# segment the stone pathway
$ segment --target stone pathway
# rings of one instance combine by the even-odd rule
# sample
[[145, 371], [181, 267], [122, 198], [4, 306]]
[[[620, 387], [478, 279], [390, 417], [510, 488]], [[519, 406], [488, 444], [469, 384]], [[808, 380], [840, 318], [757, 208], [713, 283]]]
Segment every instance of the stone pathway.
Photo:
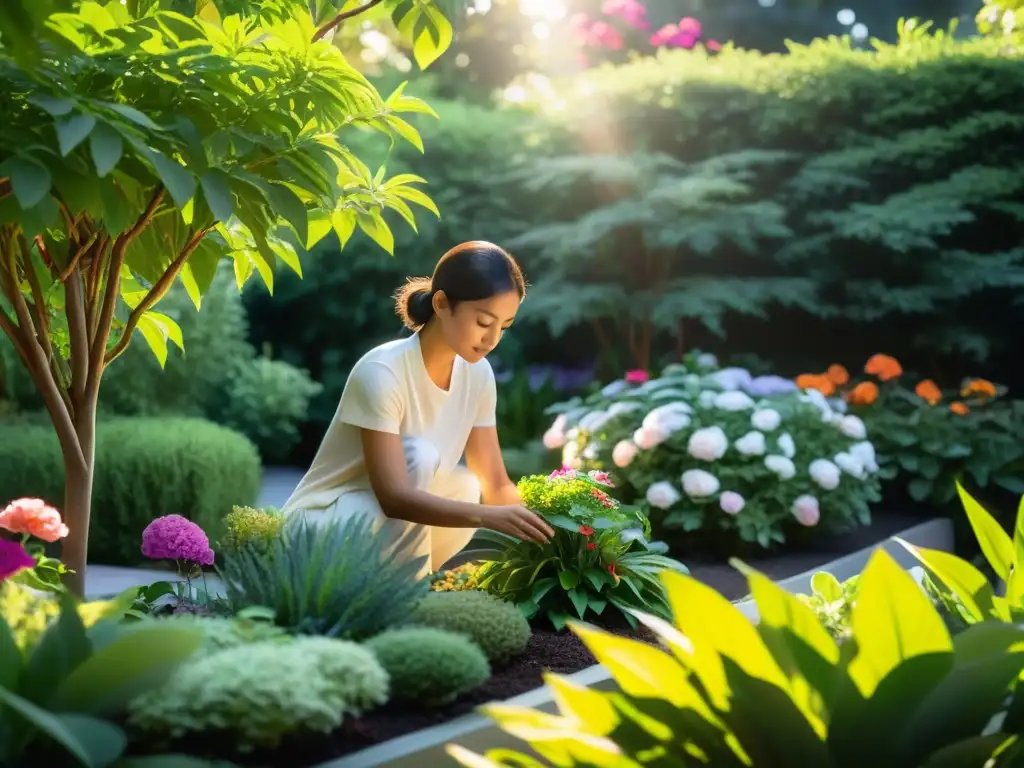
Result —
[[[137, 568], [101, 565], [89, 565], [86, 576], [86, 599], [101, 599], [114, 596], [132, 587], [144, 585], [157, 581], [175, 579], [174, 575], [171, 571], [148, 568]], [[257, 504], [260, 507], [273, 507], [280, 508], [287, 500], [303, 475], [303, 469], [280, 467], [271, 467], [264, 471], [263, 484]], [[207, 578], [207, 584], [213, 590], [219, 590], [219, 580]]]

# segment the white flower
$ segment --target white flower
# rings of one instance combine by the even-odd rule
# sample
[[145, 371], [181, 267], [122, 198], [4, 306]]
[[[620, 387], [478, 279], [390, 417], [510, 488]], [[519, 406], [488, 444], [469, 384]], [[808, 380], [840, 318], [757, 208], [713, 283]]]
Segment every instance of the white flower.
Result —
[[739, 453], [746, 456], [759, 456], [764, 454], [766, 449], [766, 443], [764, 433], [753, 430], [734, 442], [734, 446]]
[[745, 393], [737, 390], [733, 391], [723, 392], [717, 395], [713, 403], [716, 408], [728, 411], [737, 411], [746, 410], [754, 407], [755, 403], [751, 397]]
[[643, 428], [657, 431], [667, 436], [689, 426], [691, 422], [691, 418], [689, 414], [692, 410], [688, 404], [680, 402], [673, 402], [653, 409], [645, 417], [642, 424]]
[[840, 469], [836, 464], [826, 459], [820, 458], [811, 462], [809, 466], [809, 473], [812, 479], [822, 488], [826, 490], [833, 490], [839, 485], [841, 477]]
[[868, 441], [862, 441], [850, 446], [849, 453], [861, 461], [866, 471], [870, 473], [877, 472], [879, 468], [877, 462], [875, 450], [872, 443]]
[[702, 390], [698, 397], [698, 404], [704, 408], [709, 408], [713, 406], [715, 399], [719, 393], [713, 390]]
[[781, 422], [781, 416], [776, 410], [769, 408], [756, 410], [751, 416], [751, 423], [754, 428], [766, 432], [770, 432], [778, 428]]
[[700, 386], [701, 382], [701, 378], [699, 375], [691, 373], [684, 376], [682, 380], [683, 384], [689, 388], [695, 388]]
[[652, 506], [662, 510], [667, 509], [675, 504], [681, 499], [681, 495], [677, 489], [670, 483], [666, 481], [659, 481], [654, 483], [647, 489], [646, 496], [647, 502]]
[[651, 400], [663, 400], [670, 399], [677, 401], [681, 398], [689, 397], [689, 393], [686, 391], [677, 387], [673, 387], [669, 386], [655, 391], [651, 396]]
[[584, 459], [591, 460], [595, 460], [598, 456], [598, 452], [600, 448], [600, 443], [592, 442], [586, 445], [581, 454]]
[[774, 454], [770, 454], [764, 458], [764, 464], [767, 469], [775, 473], [783, 480], [788, 480], [795, 476], [796, 470], [794, 463], [788, 458], [784, 456]]
[[720, 459], [724, 454], [728, 446], [728, 441], [723, 430], [718, 425], [696, 430], [690, 437], [688, 444], [688, 452], [695, 458], [707, 461], [714, 461]]
[[784, 456], [791, 459], [795, 456], [796, 448], [792, 436], [787, 432], [780, 435], [777, 439], [777, 446]]
[[577, 426], [581, 431], [590, 432], [598, 429], [606, 418], [605, 412], [600, 410], [585, 413], [577, 422]]
[[608, 417], [610, 418], [637, 410], [642, 407], [639, 403], [631, 401], [621, 401], [612, 404], [607, 410]]
[[578, 470], [582, 468], [582, 462], [579, 457], [579, 447], [578, 443], [573, 441], [565, 444], [562, 453], [562, 466]]
[[574, 427], [566, 431], [565, 435], [566, 439], [570, 441], [574, 441], [578, 439], [580, 434], [578, 427]]
[[683, 487], [686, 494], [692, 498], [704, 498], [713, 495], [719, 490], [720, 484], [717, 478], [708, 472], [698, 469], [691, 469], [683, 473], [681, 478]]
[[862, 461], [851, 453], [845, 452], [839, 452], [833, 459], [835, 464], [845, 473], [859, 479], [863, 479], [865, 475], [865, 467]]
[[626, 440], [620, 440], [614, 447], [612, 453], [612, 459], [614, 464], [620, 468], [625, 468], [630, 465], [638, 452], [638, 448], [632, 441]]
[[697, 357], [697, 361], [696, 362], [699, 367], [704, 368], [713, 369], [718, 368], [719, 362], [716, 356], [710, 353], [703, 353]]
[[792, 513], [800, 524], [810, 527], [815, 525], [819, 522], [820, 516], [819, 502], [815, 497], [808, 495], [802, 495], [795, 500], [791, 509]]
[[567, 423], [567, 414], [564, 413], [557, 416], [555, 420], [551, 425], [550, 429], [560, 431], [558, 432], [563, 432]]
[[809, 389], [804, 392], [801, 399], [814, 405], [821, 413], [824, 421], [828, 421], [827, 417], [831, 417], [833, 412], [825, 396], [820, 391], [813, 389]]
[[604, 386], [601, 391], [602, 396], [607, 397], [612, 397], [619, 393], [627, 387], [627, 381], [620, 379], [612, 382]]
[[719, 501], [721, 509], [728, 514], [735, 515], [742, 511], [745, 505], [745, 500], [740, 494], [732, 491], [726, 491], [721, 494]]
[[841, 432], [848, 437], [855, 440], [863, 440], [866, 436], [866, 428], [864, 422], [858, 417], [854, 415], [847, 415], [842, 417], [838, 424]]
[[542, 440], [546, 449], [551, 450], [555, 450], [560, 448], [566, 443], [566, 435], [560, 430], [556, 430], [554, 425], [544, 433]]
[[838, 398], [832, 398], [828, 401], [833, 411], [840, 414], [845, 414], [848, 409], [847, 403], [844, 399], [836, 397]]
[[658, 429], [652, 429], [642, 426], [634, 432], [633, 441], [638, 448], [644, 450], [649, 450], [655, 447], [665, 440], [667, 436]]

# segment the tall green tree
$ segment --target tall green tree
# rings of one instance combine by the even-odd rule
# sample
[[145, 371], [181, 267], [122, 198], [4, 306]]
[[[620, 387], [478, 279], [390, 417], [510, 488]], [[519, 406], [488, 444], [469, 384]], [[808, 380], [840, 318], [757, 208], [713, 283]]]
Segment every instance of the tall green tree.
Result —
[[62, 557], [75, 572], [68, 586], [79, 594], [84, 589], [95, 453], [96, 404], [104, 369], [124, 352], [137, 330], [162, 362], [170, 344], [183, 346], [180, 328], [157, 307], [170, 288], [180, 281], [198, 310], [220, 260], [231, 259], [239, 289], [255, 274], [271, 289], [279, 262], [301, 275], [300, 254], [333, 230], [343, 245], [358, 227], [389, 252], [394, 237], [382, 215], [388, 208], [416, 227], [412, 203], [437, 214], [437, 207], [419, 187], [425, 180], [409, 173], [388, 178], [384, 166], [374, 171], [345, 145], [347, 133], [374, 130], [390, 141], [405, 140], [422, 149], [419, 133], [401, 114], [434, 114], [426, 103], [405, 94], [404, 84], [384, 99], [330, 41], [340, 24], [389, 19], [411, 47], [420, 67], [428, 67], [451, 43], [453, 27], [434, 0], [138, 0], [99, 2], [72, 0], [5, 0], [0, 11], [0, 101], [5, 110], [0, 138], [0, 324], [41, 393], [59, 439], [65, 466], [64, 514], [70, 530]]

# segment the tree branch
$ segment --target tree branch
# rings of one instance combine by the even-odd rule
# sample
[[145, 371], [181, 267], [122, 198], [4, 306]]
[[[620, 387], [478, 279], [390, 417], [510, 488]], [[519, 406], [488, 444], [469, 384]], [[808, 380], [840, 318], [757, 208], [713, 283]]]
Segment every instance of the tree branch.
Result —
[[342, 12], [338, 14], [329, 22], [322, 27], [318, 29], [311, 42], [316, 42], [322, 39], [332, 30], [345, 20], [359, 15], [368, 11], [380, 4], [384, 0], [369, 0], [362, 5], [348, 11]]
[[89, 352], [88, 323], [83, 294], [83, 282], [80, 270], [75, 270], [66, 282], [66, 294], [65, 311], [70, 337], [70, 354], [72, 401], [76, 406], [86, 406], [85, 397], [89, 371]]
[[87, 397], [93, 397], [98, 390], [99, 380], [103, 370], [107, 344], [118, 298], [121, 269], [124, 263], [127, 248], [151, 221], [164, 197], [165, 193], [164, 187], [159, 185], [147, 206], [131, 229], [117, 237], [112, 248], [102, 306], [96, 323], [94, 335], [91, 343], [89, 372], [87, 386]]
[[[52, 356], [52, 346], [50, 338], [49, 319], [46, 309], [45, 299], [42, 288], [32, 262], [31, 248], [23, 234], [19, 234], [18, 238], [24, 261], [23, 265], [32, 295], [37, 324], [36, 333], [40, 346], [46, 354], [48, 361]], [[13, 275], [16, 282], [17, 276]]]
[[84, 244], [80, 245], [73, 255], [65, 269], [59, 274], [58, 279], [65, 284], [77, 267], [85, 253], [96, 243], [99, 238], [99, 234], [95, 231]]
[[121, 355], [127, 347], [136, 328], [142, 316], [154, 306], [164, 296], [174, 283], [187, 260], [199, 245], [204, 237], [213, 229], [213, 225], [195, 231], [178, 255], [131, 313], [117, 343], [105, 357], [104, 366], [108, 365]]

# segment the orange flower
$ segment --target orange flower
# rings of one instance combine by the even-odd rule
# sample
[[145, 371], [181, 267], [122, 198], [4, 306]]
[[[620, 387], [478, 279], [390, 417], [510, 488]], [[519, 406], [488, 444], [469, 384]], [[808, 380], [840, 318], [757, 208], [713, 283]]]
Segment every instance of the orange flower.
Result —
[[832, 364], [827, 370], [825, 375], [831, 382], [837, 386], [841, 386], [849, 382], [849, 374], [846, 368], [839, 364]]
[[942, 392], [932, 379], [925, 379], [918, 383], [915, 389], [915, 394], [933, 406], [940, 402], [942, 398]]
[[47, 542], [52, 543], [67, 536], [69, 532], [58, 511], [40, 499], [23, 498], [11, 502], [0, 514], [0, 528], [19, 534], [28, 534]]
[[869, 405], [873, 403], [877, 400], [879, 393], [878, 386], [872, 382], [861, 382], [852, 390], [846, 394], [846, 398], [849, 403], [856, 405]]
[[979, 395], [983, 397], [994, 397], [998, 394], [995, 385], [984, 379], [979, 378], [970, 380], [964, 384], [961, 390], [961, 396], [967, 398], [973, 395]]
[[799, 388], [804, 390], [811, 389], [816, 390], [826, 396], [830, 396], [834, 394], [836, 389], [836, 385], [827, 375], [817, 374], [802, 374], [796, 378], [795, 382]]
[[882, 381], [887, 381], [899, 377], [903, 372], [901, 365], [896, 359], [890, 356], [882, 354], [876, 354], [869, 359], [865, 366], [865, 372], [878, 378]]
[[961, 402], [955, 402], [950, 405], [950, 411], [955, 414], [963, 416], [968, 414], [970, 410], [967, 405]]

